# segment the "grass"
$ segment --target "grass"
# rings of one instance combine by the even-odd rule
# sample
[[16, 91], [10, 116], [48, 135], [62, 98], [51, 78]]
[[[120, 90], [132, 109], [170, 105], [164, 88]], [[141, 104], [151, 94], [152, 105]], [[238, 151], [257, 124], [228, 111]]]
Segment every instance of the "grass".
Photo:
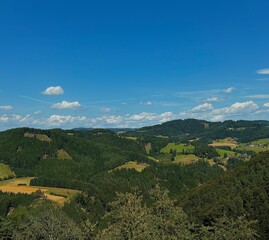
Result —
[[199, 158], [196, 156], [192, 154], [182, 155], [184, 154], [177, 154], [174, 161], [172, 161], [169, 154], [165, 154], [163, 155], [159, 155], [158, 159], [159, 158], [161, 163], [172, 164], [186, 164], [184, 165], [190, 164], [198, 160]]
[[243, 143], [238, 145], [237, 149], [239, 150], [246, 151], [253, 151], [257, 153], [264, 151], [265, 151], [269, 150], [269, 138], [263, 138], [265, 139], [261, 139], [247, 143]]
[[149, 143], [145, 145], [145, 149], [147, 153], [148, 155], [152, 149], [152, 145], [153, 144]]
[[72, 160], [72, 157], [63, 149], [59, 149], [61, 150], [57, 150], [57, 157], [58, 159], [67, 160]]
[[185, 165], [190, 164], [197, 161], [199, 158], [196, 156], [192, 154], [187, 154], [189, 155], [177, 155], [174, 161], [172, 162], [176, 163], [180, 163]]
[[156, 162], [159, 162], [159, 160], [151, 156], [147, 156], [148, 159]]
[[123, 137], [129, 140], [137, 141], [137, 137]]
[[114, 169], [113, 172], [114, 170], [129, 169], [133, 169], [137, 171], [138, 172], [142, 172], [145, 168], [149, 166], [148, 164], [144, 163], [138, 163], [135, 161], [130, 161]]
[[0, 180], [6, 178], [10, 178], [15, 177], [15, 173], [11, 170], [9, 166], [4, 164], [0, 163]]
[[227, 147], [235, 148], [237, 147], [237, 143], [234, 139], [228, 138], [224, 138], [226, 139], [222, 139], [214, 140], [212, 144], [209, 144], [209, 146], [216, 147], [229, 146]]
[[177, 153], [182, 153], [184, 149], [185, 153], [186, 151], [191, 152], [194, 150], [194, 146], [190, 145], [187, 145], [180, 143], [181, 144], [169, 143], [167, 146], [160, 150], [161, 153], [169, 154], [171, 149], [174, 150], [176, 150]]
[[[38, 186], [30, 186], [30, 181], [34, 178], [30, 177], [26, 177], [24, 178], [16, 178], [8, 180], [2, 181], [0, 183], [0, 191], [7, 192], [18, 193], [22, 193], [31, 194], [39, 190], [41, 190], [45, 195], [48, 199], [56, 202], [60, 205], [63, 206], [64, 203], [72, 198], [81, 191], [71, 189], [59, 188], [48, 187]], [[20, 185], [24, 185], [25, 186], [20, 186]]]
[[33, 138], [35, 138], [41, 141], [51, 142], [52, 141], [47, 135], [41, 134], [24, 133], [24, 137]]
[[226, 153], [228, 157], [230, 155], [235, 155], [235, 152], [233, 151], [221, 149], [216, 149], [216, 150], [220, 155], [222, 158], [223, 158]]

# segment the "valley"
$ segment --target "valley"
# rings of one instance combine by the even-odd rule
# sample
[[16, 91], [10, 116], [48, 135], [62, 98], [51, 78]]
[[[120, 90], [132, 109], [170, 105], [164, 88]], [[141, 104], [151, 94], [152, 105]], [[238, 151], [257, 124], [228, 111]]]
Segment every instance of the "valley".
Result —
[[[22, 210], [28, 212], [34, 211], [33, 206], [39, 206], [39, 202], [48, 201], [48, 204], [56, 204], [60, 211], [73, 221], [77, 223], [87, 221], [94, 222], [99, 220], [102, 225], [110, 221], [105, 216], [119, 197], [133, 197], [127, 194], [140, 194], [142, 200], [150, 210], [153, 206], [151, 193], [156, 186], [161, 188], [163, 192], [167, 191], [169, 199], [173, 199], [174, 209], [178, 207], [188, 215], [188, 221], [197, 223], [201, 228], [206, 227], [212, 216], [215, 222], [226, 212], [229, 218], [237, 218], [249, 213], [248, 221], [257, 220], [261, 221], [255, 228], [262, 236], [266, 236], [267, 222], [264, 217], [268, 209], [264, 202], [256, 206], [249, 184], [249, 179], [256, 179], [255, 185], [260, 197], [267, 200], [263, 187], [267, 178], [266, 174], [269, 161], [268, 146], [269, 133], [268, 122], [260, 123], [256, 121], [247, 121], [214, 123], [190, 119], [188, 120], [177, 120], [160, 125], [134, 130], [130, 129], [118, 132], [106, 129], [72, 130], [64, 130], [58, 129], [46, 130], [26, 128], [11, 129], [0, 133], [0, 184], [0, 214], [4, 221], [9, 221], [10, 217], [20, 215]], [[224, 205], [219, 205], [222, 201], [213, 202], [207, 199], [218, 198], [224, 194], [228, 194], [230, 190], [238, 193], [236, 202], [226, 199]], [[265, 213], [260, 215], [252, 210], [258, 206], [260, 211]], [[104, 231], [102, 227], [96, 226], [95, 231]], [[232, 188], [233, 182], [239, 184], [237, 189]], [[239, 212], [235, 210], [229, 212], [231, 208], [239, 208]], [[210, 213], [211, 208], [218, 209]], [[200, 207], [207, 203], [207, 208]], [[239, 204], [246, 201], [247, 205]], [[233, 173], [237, 176], [234, 180]], [[214, 190], [218, 186], [218, 192]]]

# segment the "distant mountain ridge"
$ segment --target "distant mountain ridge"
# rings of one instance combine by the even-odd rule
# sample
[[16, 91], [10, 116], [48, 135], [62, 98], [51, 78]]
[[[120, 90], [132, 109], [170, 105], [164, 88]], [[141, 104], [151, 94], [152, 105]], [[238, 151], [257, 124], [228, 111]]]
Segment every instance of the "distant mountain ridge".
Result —
[[126, 135], [133, 136], [161, 136], [176, 137], [180, 136], [186, 138], [194, 138], [213, 139], [229, 137], [233, 137], [238, 138], [241, 142], [246, 142], [254, 140], [261, 138], [265, 138], [269, 137], [269, 121], [263, 120], [248, 121], [244, 120], [232, 121], [234, 120], [229, 120], [222, 122], [211, 122], [203, 120], [192, 119], [180, 120], [181, 119], [167, 122], [157, 125], [146, 127], [131, 131], [126, 133]]

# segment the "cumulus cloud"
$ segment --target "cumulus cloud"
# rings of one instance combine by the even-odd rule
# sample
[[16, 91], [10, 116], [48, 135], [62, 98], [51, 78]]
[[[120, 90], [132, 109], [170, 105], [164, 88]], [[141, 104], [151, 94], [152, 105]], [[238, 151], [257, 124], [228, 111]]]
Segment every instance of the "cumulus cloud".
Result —
[[218, 115], [221, 114], [230, 114], [245, 113], [249, 113], [254, 111], [258, 109], [259, 108], [257, 104], [252, 101], [248, 101], [244, 102], [237, 102], [228, 107], [226, 107], [218, 109], [214, 109], [212, 112], [212, 114]]
[[228, 88], [223, 90], [223, 92], [227, 93], [231, 93], [236, 90], [235, 89], [234, 87], [230, 87]]
[[102, 108], [101, 111], [101, 113], [107, 113], [111, 112], [111, 109], [109, 108]]
[[269, 94], [258, 94], [254, 95], [246, 96], [246, 98], [262, 99], [264, 99], [269, 98]]
[[264, 106], [265, 107], [269, 107], [269, 103], [264, 103], [263, 107]]
[[28, 123], [31, 117], [31, 115], [22, 116], [18, 114], [5, 114], [0, 116], [0, 123], [3, 124], [9, 125], [14, 124], [16, 124], [16, 126], [21, 126]]
[[199, 105], [193, 108], [192, 111], [195, 112], [205, 111], [213, 109], [213, 108], [212, 104], [208, 103], [204, 103], [204, 104]]
[[140, 103], [141, 105], [150, 106], [154, 104], [150, 101], [146, 101], [148, 102], [142, 102]]
[[0, 105], [0, 110], [9, 111], [13, 109], [13, 107], [8, 105], [2, 105], [1, 107]]
[[143, 113], [135, 114], [132, 115], [128, 114], [123, 116], [117, 115], [104, 116], [95, 118], [90, 118], [89, 121], [92, 124], [97, 124], [101, 126], [108, 125], [113, 125], [120, 126], [118, 125], [123, 124], [126, 126], [131, 127], [135, 127], [139, 125], [145, 125], [159, 123], [165, 122], [170, 120], [175, 119], [175, 115], [171, 112], [166, 112], [159, 114], [154, 113], [142, 112]]
[[49, 126], [62, 126], [64, 125], [76, 123], [76, 124], [78, 127], [81, 122], [84, 122], [88, 119], [84, 116], [74, 116], [66, 115], [68, 116], [56, 115], [52, 115], [52, 116], [45, 120], [45, 124]]
[[49, 87], [41, 93], [45, 94], [43, 95], [60, 95], [64, 94], [64, 91], [62, 87], [60, 86], [53, 86]]
[[225, 118], [225, 116], [223, 115], [217, 115], [212, 117], [211, 116], [210, 121], [215, 122], [220, 122], [224, 120]]
[[205, 110], [203, 111], [194, 111], [192, 110], [197, 108], [196, 107], [190, 110], [182, 112], [179, 114], [179, 118], [189, 118], [204, 119], [212, 121], [222, 121], [226, 119], [231, 119], [235, 117], [233, 116], [251, 116], [248, 114], [255, 115], [263, 113], [259, 110], [258, 106], [255, 102], [251, 101], [247, 101], [245, 102], [237, 102], [229, 106], [221, 108], [215, 109], [210, 108], [210, 105], [207, 110], [206, 107], [198, 107], [202, 105], [197, 106], [199, 110], [200, 108]]
[[257, 74], [264, 75], [269, 75], [269, 68], [263, 68], [265, 69], [260, 69], [256, 71]]
[[211, 97], [204, 99], [203, 102], [220, 102], [220, 99], [217, 97]]
[[60, 109], [75, 109], [80, 107], [81, 106], [79, 102], [77, 101], [73, 102], [63, 101], [61, 103], [57, 103], [52, 105], [51, 108]]

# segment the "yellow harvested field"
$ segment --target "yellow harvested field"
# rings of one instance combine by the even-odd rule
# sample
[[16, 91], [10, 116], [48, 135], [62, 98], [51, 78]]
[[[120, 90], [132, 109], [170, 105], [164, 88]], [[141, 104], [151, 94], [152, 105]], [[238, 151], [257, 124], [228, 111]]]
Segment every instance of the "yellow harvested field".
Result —
[[24, 177], [22, 178], [15, 178], [7, 180], [1, 181], [0, 182], [0, 187], [3, 186], [17, 186], [22, 184], [27, 186], [31, 185], [30, 184], [31, 179], [33, 179], [33, 177]]
[[226, 146], [228, 147], [235, 148], [237, 147], [237, 143], [235, 139], [231, 138], [226, 138], [224, 139], [220, 139], [214, 140], [212, 144], [209, 144], [209, 146], [216, 147], [222, 147]]
[[209, 144], [209, 146], [216, 147], [220, 147], [227, 146], [232, 148], [236, 148], [238, 146], [234, 143], [228, 143], [214, 142], [216, 143]]
[[153, 144], [149, 143], [145, 145], [145, 149], [147, 153], [148, 155], [152, 149], [152, 145]]
[[174, 161], [172, 162], [174, 163], [178, 163], [186, 165], [193, 163], [199, 160], [200, 159], [196, 156], [192, 154], [187, 154], [189, 155], [177, 155]]
[[128, 162], [114, 169], [113, 172], [114, 170], [129, 169], [133, 169], [139, 172], [142, 172], [145, 168], [149, 166], [148, 164], [144, 163], [138, 163], [135, 161], [131, 161], [129, 162]]
[[[19, 193], [31, 194], [39, 190], [43, 192], [48, 199], [56, 202], [61, 205], [62, 205], [67, 201], [80, 192], [81, 191], [71, 189], [57, 188], [49, 187], [33, 186], [29, 186], [31, 178], [16, 178], [14, 179], [2, 181], [0, 183], [0, 191], [14, 193], [16, 194]], [[20, 186], [17, 184], [25, 184], [25, 186]]]
[[67, 160], [72, 160], [72, 157], [63, 149], [59, 149], [61, 150], [57, 150], [57, 157], [58, 159]]
[[35, 138], [41, 141], [51, 142], [52, 141], [47, 135], [41, 134], [24, 133], [24, 137], [33, 138]]

